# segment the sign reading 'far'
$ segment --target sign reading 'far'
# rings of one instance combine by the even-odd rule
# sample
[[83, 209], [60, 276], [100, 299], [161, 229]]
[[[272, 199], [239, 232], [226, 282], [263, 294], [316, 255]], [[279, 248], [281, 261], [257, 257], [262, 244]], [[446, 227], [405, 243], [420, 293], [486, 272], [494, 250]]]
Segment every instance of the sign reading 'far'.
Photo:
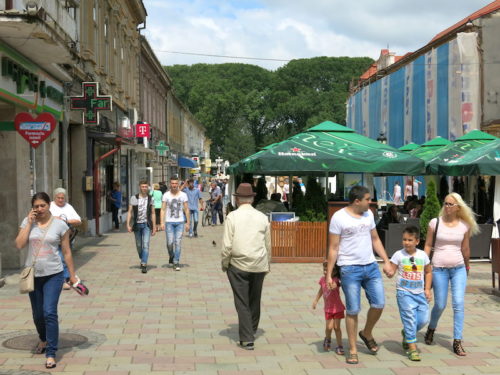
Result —
[[70, 110], [83, 110], [83, 123], [90, 125], [99, 125], [99, 111], [106, 110], [112, 111], [112, 97], [109, 95], [99, 95], [99, 82], [83, 82], [82, 85], [83, 96], [70, 97]]

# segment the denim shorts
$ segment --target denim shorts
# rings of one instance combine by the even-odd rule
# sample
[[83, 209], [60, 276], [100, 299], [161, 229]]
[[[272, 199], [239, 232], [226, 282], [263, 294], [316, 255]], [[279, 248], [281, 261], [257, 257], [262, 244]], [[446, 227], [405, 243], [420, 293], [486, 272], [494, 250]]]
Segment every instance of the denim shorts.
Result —
[[345, 296], [346, 306], [346, 311], [347, 315], [356, 315], [361, 311], [360, 302], [360, 296], [361, 288], [365, 289], [365, 293], [370, 305], [370, 307], [380, 309], [384, 308], [385, 302], [383, 282], [377, 262], [365, 265], [348, 265], [340, 267], [341, 285]]

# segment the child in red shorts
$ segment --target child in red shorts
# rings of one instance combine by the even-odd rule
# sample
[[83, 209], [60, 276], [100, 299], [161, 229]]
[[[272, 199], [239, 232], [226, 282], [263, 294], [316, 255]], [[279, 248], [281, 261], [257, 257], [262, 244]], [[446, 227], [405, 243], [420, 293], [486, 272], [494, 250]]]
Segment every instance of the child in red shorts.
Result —
[[334, 285], [334, 289], [329, 289], [326, 283], [326, 276], [328, 261], [323, 261], [323, 276], [319, 281], [320, 287], [313, 303], [312, 308], [315, 309], [320, 298], [323, 296], [324, 302], [324, 308], [326, 324], [325, 333], [325, 338], [323, 344], [324, 351], [329, 351], [331, 348], [331, 338], [332, 330], [335, 330], [336, 339], [337, 345], [334, 350], [335, 350], [336, 354], [344, 355], [344, 350], [342, 344], [342, 332], [340, 326], [340, 320], [345, 317], [345, 307], [341, 300], [339, 291], [340, 289], [339, 269], [337, 265], [335, 265], [332, 274]]

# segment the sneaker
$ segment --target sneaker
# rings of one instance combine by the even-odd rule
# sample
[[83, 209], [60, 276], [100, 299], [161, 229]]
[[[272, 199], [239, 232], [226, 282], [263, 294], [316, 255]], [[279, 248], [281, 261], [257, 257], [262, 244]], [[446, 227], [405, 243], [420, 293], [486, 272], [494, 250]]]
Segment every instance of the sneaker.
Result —
[[141, 272], [143, 273], [147, 273], [147, 265], [145, 264], [141, 264]]
[[197, 238], [198, 236], [198, 234], [196, 233], [194, 233], [194, 237]]
[[173, 264], [173, 260], [174, 258], [175, 257], [171, 256], [169, 258], [169, 264]]
[[240, 347], [246, 350], [254, 350], [254, 343], [252, 342], [246, 342], [240, 341], [238, 345]]
[[180, 271], [180, 265], [178, 264], [174, 264], [174, 270], [176, 271]]

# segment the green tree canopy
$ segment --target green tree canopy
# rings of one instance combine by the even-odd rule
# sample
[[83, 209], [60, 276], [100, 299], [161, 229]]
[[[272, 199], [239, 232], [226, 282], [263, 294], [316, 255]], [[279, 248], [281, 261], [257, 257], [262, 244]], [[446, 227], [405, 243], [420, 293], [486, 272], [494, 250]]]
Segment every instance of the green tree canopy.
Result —
[[318, 57], [309, 59], [293, 60], [274, 72], [254, 65], [244, 64], [198, 64], [190, 66], [178, 65], [165, 67], [172, 79], [176, 95], [184, 102], [197, 119], [207, 128], [207, 136], [212, 140], [212, 157], [221, 156], [233, 163], [253, 153], [267, 144], [282, 140], [322, 121], [329, 120], [339, 123], [345, 123], [345, 104], [351, 80], [358, 78], [373, 62], [371, 58], [327, 57]]

